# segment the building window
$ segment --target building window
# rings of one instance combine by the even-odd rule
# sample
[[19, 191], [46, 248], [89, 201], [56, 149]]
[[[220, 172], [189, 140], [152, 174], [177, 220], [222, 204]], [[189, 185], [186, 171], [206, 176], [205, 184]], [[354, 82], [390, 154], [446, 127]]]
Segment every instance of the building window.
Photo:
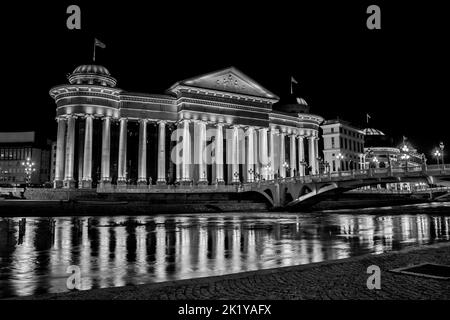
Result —
[[331, 147], [334, 148], [335, 146], [335, 139], [333, 136], [331, 139]]
[[331, 129], [331, 133], [334, 133], [334, 128], [332, 127]]

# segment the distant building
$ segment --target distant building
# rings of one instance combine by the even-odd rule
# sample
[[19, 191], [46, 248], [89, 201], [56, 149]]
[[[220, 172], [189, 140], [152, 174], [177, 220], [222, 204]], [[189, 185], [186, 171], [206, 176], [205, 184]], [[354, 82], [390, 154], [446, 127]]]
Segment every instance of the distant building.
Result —
[[[411, 144], [405, 141], [400, 144], [394, 144], [393, 139], [378, 129], [371, 128], [367, 128], [363, 130], [365, 136], [364, 149], [364, 169], [379, 169], [388, 168], [392, 170], [404, 170], [408, 167], [408, 170], [420, 170], [424, 162], [424, 155], [419, 153]], [[365, 187], [362, 189], [371, 189], [371, 188], [392, 190], [397, 191], [411, 191], [414, 189], [419, 189], [425, 187], [426, 183], [416, 182], [404, 182], [398, 183], [383, 184], [370, 187]]]
[[51, 182], [54, 181], [55, 177], [56, 163], [56, 153], [57, 145], [56, 141], [53, 141], [51, 145], [51, 154], [50, 173], [50, 180]]
[[363, 169], [364, 139], [364, 133], [359, 129], [342, 120], [336, 119], [338, 120], [330, 120], [326, 121], [321, 125], [324, 147], [323, 151], [324, 155], [324, 163], [330, 172], [344, 171], [358, 169]]
[[[41, 185], [50, 181], [50, 154], [51, 142], [37, 135], [34, 131], [28, 132], [0, 132], [0, 186], [18, 186], [27, 184], [27, 177], [29, 177], [29, 183], [35, 185]], [[26, 162], [30, 162], [30, 167], [34, 169], [28, 176], [26, 172]]]

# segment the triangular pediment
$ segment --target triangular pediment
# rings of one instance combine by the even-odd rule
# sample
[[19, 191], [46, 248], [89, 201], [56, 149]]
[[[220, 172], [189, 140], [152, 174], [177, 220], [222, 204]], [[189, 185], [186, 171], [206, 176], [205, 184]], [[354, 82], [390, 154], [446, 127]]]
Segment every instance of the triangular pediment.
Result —
[[278, 97], [260, 85], [255, 81], [240, 71], [233, 67], [230, 67], [225, 69], [213, 72], [181, 81], [173, 86], [172, 89], [179, 85], [191, 87], [209, 89], [219, 91], [246, 95], [269, 99], [279, 99]]

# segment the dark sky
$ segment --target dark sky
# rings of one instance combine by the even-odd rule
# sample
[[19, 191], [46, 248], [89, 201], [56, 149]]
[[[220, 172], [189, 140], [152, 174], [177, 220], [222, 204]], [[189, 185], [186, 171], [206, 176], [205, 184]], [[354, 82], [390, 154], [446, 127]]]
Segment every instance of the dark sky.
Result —
[[[271, 3], [241, 1], [173, 2], [167, 1], [123, 2], [60, 1], [56, 4], [37, 2], [24, 3], [18, 1], [11, 5], [2, 5], [2, 55], [3, 101], [0, 122], [0, 130], [38, 130], [53, 138], [56, 132], [55, 106], [48, 94], [50, 87], [66, 82], [66, 75], [80, 64], [91, 63], [93, 40], [95, 36], [106, 44], [106, 49], [97, 49], [97, 62], [107, 67], [118, 80], [118, 87], [126, 90], [149, 93], [161, 93], [176, 81], [233, 65], [282, 98], [289, 95], [289, 79], [292, 74], [300, 84], [297, 93], [302, 95], [312, 107], [311, 111], [328, 119], [338, 117], [348, 120], [357, 126], [365, 127], [365, 114], [369, 113], [372, 117], [370, 126], [378, 128], [390, 134], [399, 142], [403, 134], [424, 153], [428, 154], [442, 139], [450, 150], [448, 105], [449, 71], [448, 21], [444, 8], [437, 5], [415, 5], [408, 1], [373, 2], [339, 1], [328, 2], [317, 1], [314, 7], [302, 5], [305, 1], [293, 1], [296, 5], [275, 1]], [[366, 6], [376, 3], [381, 7], [382, 30], [370, 30], [366, 28]], [[67, 30], [66, 25], [66, 7], [72, 3], [81, 6], [81, 30]]]

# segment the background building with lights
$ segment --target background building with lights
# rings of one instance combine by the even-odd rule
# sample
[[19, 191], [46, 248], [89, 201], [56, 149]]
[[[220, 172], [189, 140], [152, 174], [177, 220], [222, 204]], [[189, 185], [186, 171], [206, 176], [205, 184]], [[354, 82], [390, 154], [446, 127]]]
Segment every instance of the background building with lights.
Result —
[[353, 126], [348, 122], [338, 119], [325, 121], [321, 126], [324, 146], [323, 151], [325, 164], [330, 167], [330, 172], [334, 172], [359, 169], [363, 169], [364, 137], [364, 133], [359, 129]]
[[[54, 186], [58, 188], [84, 188], [135, 185], [146, 188], [152, 185], [179, 184], [199, 185], [206, 184], [229, 184], [319, 173], [319, 127], [323, 120], [321, 116], [310, 113], [306, 101], [298, 97], [293, 103], [280, 104], [278, 97], [249, 77], [233, 67], [177, 82], [163, 94], [149, 94], [128, 92], [116, 87], [117, 82], [105, 67], [97, 65], [83, 65], [76, 68], [68, 78], [69, 83], [53, 87], [49, 93], [56, 103], [57, 135]], [[211, 147], [213, 151], [210, 156], [215, 160], [208, 164], [201, 155], [201, 151]], [[212, 129], [215, 134], [214, 139], [208, 139], [207, 134]], [[191, 159], [198, 157], [199, 163], [191, 164]], [[183, 146], [183, 152], [173, 148], [177, 145]], [[226, 136], [231, 131], [231, 137]]]
[[34, 185], [41, 185], [50, 182], [50, 148], [51, 142], [33, 131], [28, 132], [0, 132], [0, 186], [24, 186], [27, 182]]

